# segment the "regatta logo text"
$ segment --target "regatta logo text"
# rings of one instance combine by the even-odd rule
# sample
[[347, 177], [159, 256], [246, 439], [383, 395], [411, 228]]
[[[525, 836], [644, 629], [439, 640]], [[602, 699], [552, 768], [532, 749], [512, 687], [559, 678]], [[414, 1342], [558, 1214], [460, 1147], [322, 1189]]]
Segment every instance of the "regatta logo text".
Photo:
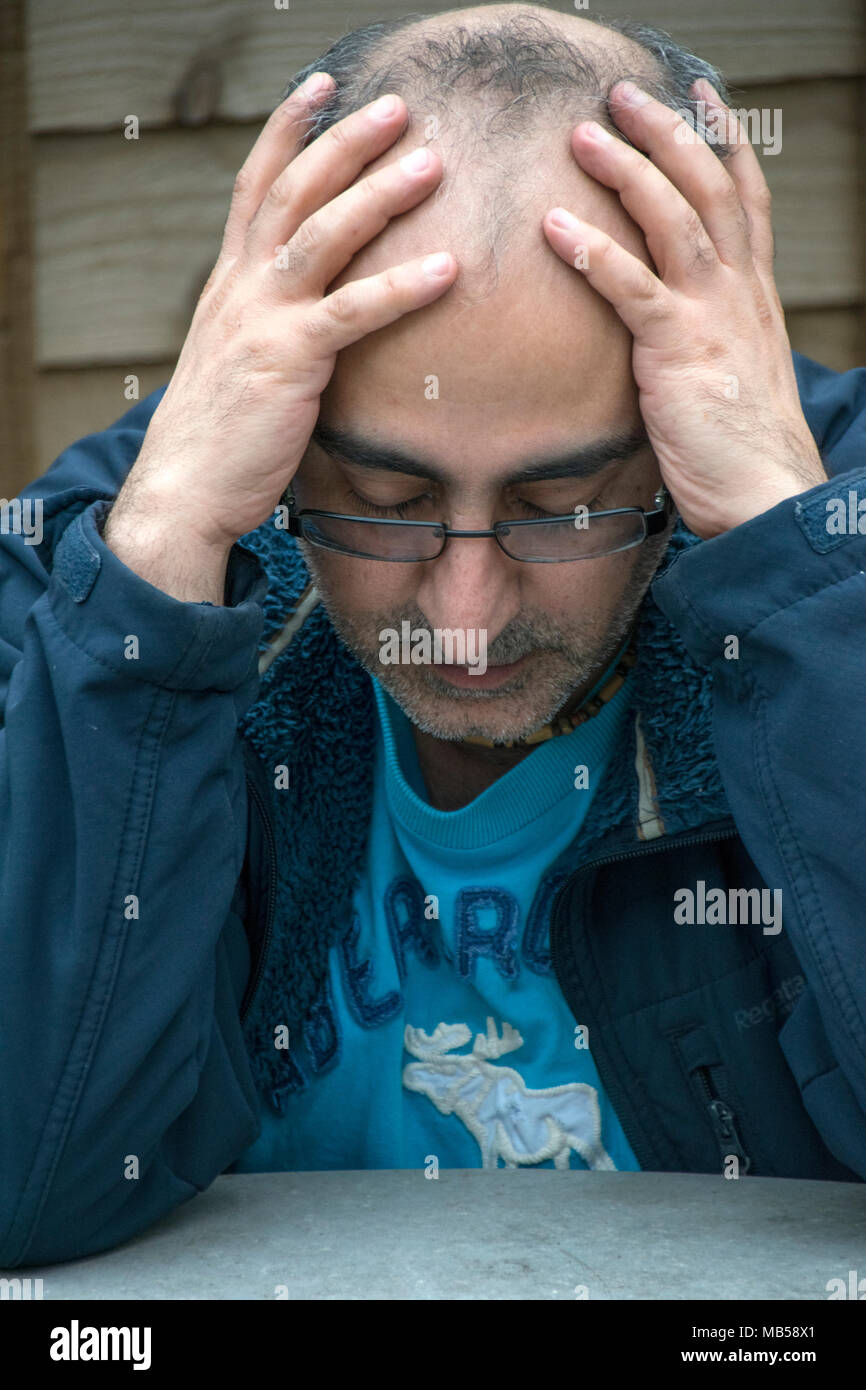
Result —
[[399, 635], [395, 628], [382, 629], [379, 634], [380, 649], [379, 656], [381, 664], [450, 664], [467, 667], [472, 675], [483, 675], [487, 668], [487, 633], [485, 629], [438, 629], [412, 628], [408, 621], [402, 621]]
[[734, 888], [726, 890], [717, 887], [707, 890], [705, 881], [698, 880], [695, 889], [685, 888], [677, 889], [674, 894], [674, 921], [678, 924], [763, 925], [763, 935], [777, 935], [781, 929], [782, 889]]

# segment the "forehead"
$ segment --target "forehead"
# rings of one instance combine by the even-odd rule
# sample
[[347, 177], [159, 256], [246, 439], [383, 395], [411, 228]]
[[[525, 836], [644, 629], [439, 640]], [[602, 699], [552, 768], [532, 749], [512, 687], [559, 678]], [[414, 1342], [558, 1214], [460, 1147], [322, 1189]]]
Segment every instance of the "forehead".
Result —
[[[393, 221], [351, 261], [329, 289], [436, 250], [452, 251], [461, 269], [456, 282], [440, 300], [395, 322], [341, 353], [322, 407], [329, 419], [412, 441], [447, 458], [459, 440], [486, 438], [501, 463], [528, 453], [542, 431], [551, 442], [587, 440], [638, 421], [637, 394], [631, 372], [631, 337], [610, 305], [588, 285], [581, 272], [561, 261], [545, 238], [541, 224], [545, 212], [559, 204], [605, 231], [649, 264], [644, 238], [613, 193], [582, 173], [568, 147], [572, 125], [559, 125], [520, 144], [487, 147], [481, 164], [476, 145], [462, 146], [458, 132], [428, 142], [444, 161], [443, 189]], [[387, 153], [364, 171], [364, 178], [425, 140], [414, 112], [409, 130]], [[503, 223], [496, 261], [490, 255], [490, 207]]]

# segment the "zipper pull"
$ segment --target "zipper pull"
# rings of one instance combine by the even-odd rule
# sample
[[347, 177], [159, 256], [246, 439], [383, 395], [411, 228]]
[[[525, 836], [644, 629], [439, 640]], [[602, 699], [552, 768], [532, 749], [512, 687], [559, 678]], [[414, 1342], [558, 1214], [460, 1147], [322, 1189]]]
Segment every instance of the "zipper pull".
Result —
[[750, 1168], [750, 1160], [744, 1149], [736, 1128], [735, 1115], [721, 1099], [714, 1099], [709, 1103], [708, 1108], [713, 1126], [723, 1157], [731, 1154], [739, 1160], [741, 1172], [746, 1175]]

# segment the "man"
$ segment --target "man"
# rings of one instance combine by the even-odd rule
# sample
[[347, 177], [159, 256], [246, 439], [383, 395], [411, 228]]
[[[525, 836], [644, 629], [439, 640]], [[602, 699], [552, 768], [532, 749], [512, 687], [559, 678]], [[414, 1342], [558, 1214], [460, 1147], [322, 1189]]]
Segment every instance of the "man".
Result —
[[769, 202], [758, 158], [730, 122], [718, 75], [650, 30], [616, 29], [525, 5], [501, 5], [358, 31], [314, 65], [332, 74], [319, 92], [295, 82], [240, 173], [222, 247], [170, 384], [114, 427], [69, 449], [27, 495], [45, 500], [43, 546], [5, 538], [2, 591], [4, 953], [1, 1264], [46, 1261], [105, 1249], [144, 1227], [228, 1169], [541, 1165], [861, 1179], [866, 1175], [866, 972], [862, 953], [865, 543], [864, 372], [838, 375], [791, 354], [773, 281]]

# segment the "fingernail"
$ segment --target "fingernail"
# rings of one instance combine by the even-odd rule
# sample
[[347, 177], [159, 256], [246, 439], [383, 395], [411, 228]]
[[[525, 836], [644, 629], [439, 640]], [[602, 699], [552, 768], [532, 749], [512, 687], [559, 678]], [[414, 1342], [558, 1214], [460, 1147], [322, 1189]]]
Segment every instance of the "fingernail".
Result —
[[301, 90], [305, 96], [310, 97], [317, 95], [327, 89], [332, 88], [336, 85], [333, 78], [328, 74], [324, 72], [314, 72], [302, 85]]
[[610, 141], [613, 137], [601, 125], [594, 121], [590, 121], [583, 126], [584, 133], [592, 139], [600, 143], [605, 143]]
[[631, 81], [627, 81], [617, 86], [617, 99], [624, 102], [630, 106], [636, 108], [643, 106], [651, 100], [650, 96]]
[[706, 79], [701, 78], [693, 84], [692, 90], [697, 98], [704, 101], [705, 105], [714, 108], [722, 108], [721, 99], [716, 91]]
[[387, 95], [382, 97], [372, 105], [369, 111], [370, 118], [377, 120], [384, 120], [389, 118], [394, 115], [397, 109], [397, 100], [395, 96], [391, 95]]
[[404, 170], [411, 173], [419, 172], [427, 168], [431, 163], [429, 151], [424, 147], [420, 147], [410, 153], [401, 157], [399, 162]]
[[422, 263], [422, 269], [425, 274], [434, 277], [442, 277], [450, 271], [452, 262], [449, 254], [445, 253], [434, 253], [426, 258]]
[[576, 218], [563, 208], [556, 208], [551, 212], [549, 220], [551, 224], [563, 230], [573, 232], [577, 231], [581, 225]]

